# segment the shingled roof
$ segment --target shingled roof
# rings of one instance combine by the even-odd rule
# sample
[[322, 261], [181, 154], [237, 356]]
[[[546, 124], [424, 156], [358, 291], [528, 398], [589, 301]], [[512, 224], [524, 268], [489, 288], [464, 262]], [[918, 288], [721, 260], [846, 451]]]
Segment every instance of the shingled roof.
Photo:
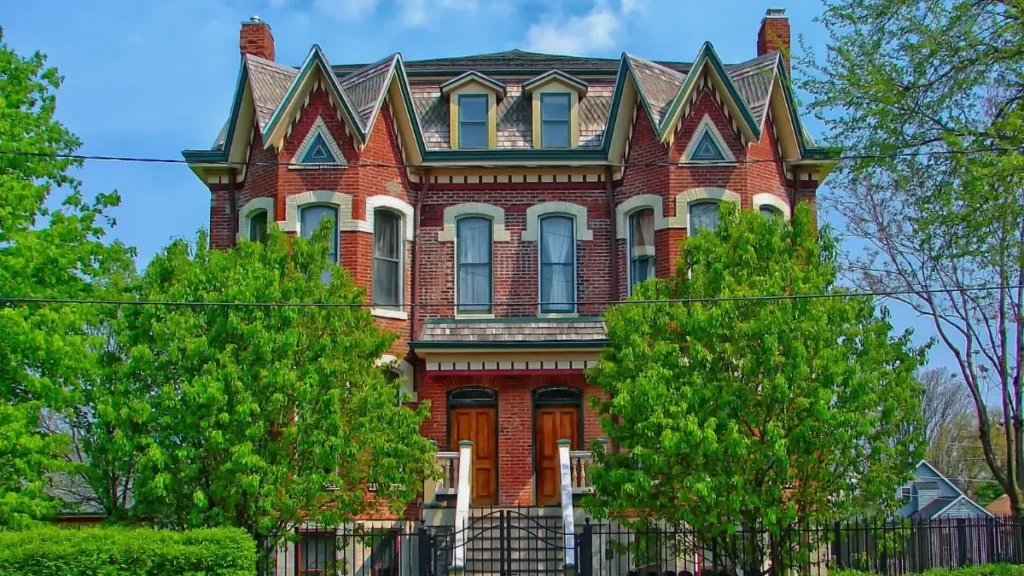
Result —
[[599, 347], [607, 343], [607, 337], [604, 321], [599, 318], [546, 319], [535, 318], [519, 318], [521, 319], [467, 320], [436, 319], [425, 322], [419, 341], [414, 343], [414, 347], [425, 348], [436, 346], [505, 346], [509, 345], [526, 346], [591, 345]]
[[[627, 64], [655, 125], [662, 126], [671, 107], [683, 87], [692, 64], [684, 62], [655, 62], [632, 55], [623, 55], [623, 59], [590, 58], [511, 50], [502, 52], [461, 57], [403, 61], [397, 53], [370, 65], [331, 65], [341, 91], [365, 131], [372, 123], [394, 67], [401, 66], [408, 79], [412, 105], [426, 150], [442, 150], [450, 147], [449, 107], [439, 86], [444, 82], [468, 71], [478, 71], [506, 84], [506, 95], [499, 100], [497, 115], [497, 149], [530, 149], [533, 145], [530, 99], [523, 93], [523, 83], [541, 72], [555, 69], [585, 79], [588, 93], [580, 99], [579, 115], [580, 127], [578, 148], [601, 148], [608, 126], [620, 67]], [[251, 86], [259, 128], [264, 131], [298, 75], [298, 69], [246, 54], [243, 64]], [[725, 66], [725, 70], [754, 120], [760, 126], [763, 122], [779, 60], [777, 51], [745, 62]], [[219, 137], [211, 149], [222, 150], [223, 137]]]

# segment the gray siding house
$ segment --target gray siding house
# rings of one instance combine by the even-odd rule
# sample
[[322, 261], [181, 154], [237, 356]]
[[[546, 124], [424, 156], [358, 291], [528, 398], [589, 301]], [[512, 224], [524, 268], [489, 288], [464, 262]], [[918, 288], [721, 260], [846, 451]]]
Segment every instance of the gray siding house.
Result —
[[992, 517], [991, 513], [968, 497], [948, 479], [926, 461], [922, 460], [914, 469], [914, 480], [900, 489], [900, 496], [904, 502], [903, 506], [897, 511], [900, 516], [916, 520]]

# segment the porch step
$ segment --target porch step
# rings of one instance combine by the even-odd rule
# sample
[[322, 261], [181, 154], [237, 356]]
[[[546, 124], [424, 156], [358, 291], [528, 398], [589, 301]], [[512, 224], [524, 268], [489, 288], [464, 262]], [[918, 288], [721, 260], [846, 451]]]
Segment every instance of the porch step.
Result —
[[564, 535], [560, 507], [523, 507], [519, 508], [470, 508], [466, 547], [466, 572], [482, 576], [496, 575], [503, 571], [502, 556], [508, 553], [504, 569], [513, 574], [518, 575], [562, 573], [564, 569]]

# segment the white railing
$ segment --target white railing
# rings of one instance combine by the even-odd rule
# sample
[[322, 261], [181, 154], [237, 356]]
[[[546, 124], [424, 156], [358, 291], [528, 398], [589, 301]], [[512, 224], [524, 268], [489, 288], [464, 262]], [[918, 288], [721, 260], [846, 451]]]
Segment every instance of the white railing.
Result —
[[571, 474], [571, 441], [567, 439], [558, 439], [558, 444], [560, 479], [561, 508], [564, 534], [564, 566], [567, 570], [575, 567], [575, 540], [573, 490]]
[[571, 489], [573, 494], [581, 494], [588, 493], [593, 491], [593, 486], [588, 475], [588, 470], [595, 460], [591, 451], [571, 451], [568, 456], [571, 473]]
[[450, 570], [457, 571], [465, 570], [465, 552], [467, 524], [471, 499], [472, 442], [468, 440], [461, 440], [459, 445], [457, 487], [456, 492], [455, 535], [453, 562]]
[[459, 452], [438, 452], [436, 455], [436, 462], [440, 469], [441, 475], [440, 479], [436, 481], [435, 496], [454, 496], [457, 492], [459, 473]]

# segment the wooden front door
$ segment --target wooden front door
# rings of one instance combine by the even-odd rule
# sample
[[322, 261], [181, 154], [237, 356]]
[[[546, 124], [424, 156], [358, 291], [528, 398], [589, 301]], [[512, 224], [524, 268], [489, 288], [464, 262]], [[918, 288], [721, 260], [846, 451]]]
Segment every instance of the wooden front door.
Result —
[[579, 406], [550, 406], [537, 408], [535, 427], [536, 479], [536, 504], [541, 506], [548, 505], [558, 505], [560, 501], [560, 467], [557, 443], [559, 439], [571, 439], [571, 450], [579, 450]]
[[458, 450], [458, 441], [469, 440], [473, 442], [472, 452], [471, 501], [472, 505], [496, 505], [498, 500], [497, 483], [498, 464], [497, 459], [496, 408], [490, 405], [489, 407], [456, 407], [451, 409], [450, 418], [450, 444], [452, 450]]

